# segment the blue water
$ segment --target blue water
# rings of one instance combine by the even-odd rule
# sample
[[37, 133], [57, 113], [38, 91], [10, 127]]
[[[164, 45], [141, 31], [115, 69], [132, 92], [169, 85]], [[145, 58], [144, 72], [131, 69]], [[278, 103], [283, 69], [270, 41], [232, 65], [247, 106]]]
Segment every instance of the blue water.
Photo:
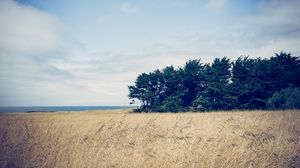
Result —
[[135, 108], [132, 106], [25, 106], [17, 106], [13, 107], [13, 106], [8, 107], [0, 106], [0, 113], [9, 112], [46, 112], [65, 111], [75, 111], [94, 110], [105, 110], [116, 109], [120, 109]]

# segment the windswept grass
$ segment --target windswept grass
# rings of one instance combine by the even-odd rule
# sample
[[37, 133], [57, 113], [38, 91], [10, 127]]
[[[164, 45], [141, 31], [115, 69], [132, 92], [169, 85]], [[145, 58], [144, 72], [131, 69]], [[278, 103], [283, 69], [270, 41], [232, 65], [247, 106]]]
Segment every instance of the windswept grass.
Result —
[[261, 111], [224, 113], [220, 112], [208, 113], [163, 113], [139, 114], [115, 110], [111, 111], [97, 111], [68, 113], [64, 112], [54, 113], [32, 113], [0, 114], [0, 167], [123, 167], [300, 167], [300, 111], [283, 111], [269, 112]]

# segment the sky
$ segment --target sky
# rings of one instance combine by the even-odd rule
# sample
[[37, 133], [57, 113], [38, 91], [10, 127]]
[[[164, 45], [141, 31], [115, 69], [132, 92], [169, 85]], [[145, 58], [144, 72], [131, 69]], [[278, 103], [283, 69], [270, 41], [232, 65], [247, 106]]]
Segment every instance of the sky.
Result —
[[246, 56], [268, 58], [281, 51], [288, 52], [296, 56], [300, 56], [300, 24], [299, 20], [300, 12], [300, 0], [294, 0], [173, 0], [153, 0], [149, 1], [133, 0], [33, 0], [0, 0], [0, 106], [77, 106], [128, 105], [128, 85], [133, 85], [136, 78], [139, 74], [172, 65], [176, 67], [181, 66], [189, 59], [201, 59], [202, 62], [209, 63], [215, 58], [226, 56], [233, 60], [242, 55]]

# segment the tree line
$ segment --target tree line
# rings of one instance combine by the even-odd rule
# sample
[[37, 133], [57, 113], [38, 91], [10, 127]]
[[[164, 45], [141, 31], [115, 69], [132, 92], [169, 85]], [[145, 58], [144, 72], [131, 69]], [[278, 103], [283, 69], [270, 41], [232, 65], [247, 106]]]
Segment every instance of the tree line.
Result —
[[211, 63], [202, 63], [200, 59], [188, 60], [183, 67], [176, 68], [172, 66], [168, 66], [160, 70], [155, 70], [149, 73], [143, 73], [138, 76], [134, 85], [128, 86], [129, 90], [129, 98], [133, 99], [137, 99], [141, 101], [141, 106], [134, 111], [143, 112], [147, 112], [151, 111], [160, 112], [197, 111], [228, 110], [239, 109], [243, 110], [248, 109], [291, 109], [300, 108], [300, 58], [287, 53], [280, 52], [269, 58], [251, 58], [242, 56], [234, 61], [230, 61], [227, 57], [217, 58]]

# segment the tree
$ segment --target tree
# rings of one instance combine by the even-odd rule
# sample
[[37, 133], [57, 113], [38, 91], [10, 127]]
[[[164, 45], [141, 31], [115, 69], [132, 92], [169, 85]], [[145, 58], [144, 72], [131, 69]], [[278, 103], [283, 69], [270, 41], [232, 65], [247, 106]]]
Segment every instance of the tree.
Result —
[[265, 109], [268, 100], [275, 92], [287, 87], [292, 86], [299, 86], [300, 78], [300, 62], [298, 57], [291, 56], [291, 54], [281, 52], [280, 54], [275, 53], [275, 56], [268, 59], [264, 59], [258, 58], [254, 59], [250, 59], [247, 57], [241, 57], [236, 60], [233, 64], [232, 74], [233, 72], [232, 83], [233, 95], [235, 96], [237, 104], [235, 108], [242, 109]]
[[163, 96], [166, 97], [170, 96], [171, 95], [175, 92], [178, 91], [178, 87], [180, 84], [179, 72], [172, 66], [167, 66], [162, 70], [162, 74], [163, 86], [165, 91]]
[[200, 86], [198, 90], [198, 95], [195, 101], [194, 102], [194, 107], [197, 109], [206, 111], [211, 110], [228, 110], [232, 108], [232, 97], [230, 96], [230, 92], [229, 87], [230, 83], [231, 71], [230, 73], [231, 64], [229, 59], [225, 57], [221, 58], [223, 59], [216, 58], [213, 62], [211, 66], [207, 65], [204, 72], [205, 84]]
[[197, 89], [199, 89], [199, 87], [204, 79], [203, 72], [203, 70], [205, 66], [201, 63], [200, 64], [200, 60], [190, 60], [185, 63], [184, 67], [179, 69], [179, 76], [181, 80], [181, 83], [180, 88], [181, 86], [181, 91], [183, 94], [182, 100], [183, 102], [183, 106], [186, 108], [191, 107], [193, 104], [193, 102], [196, 97], [197, 93]]
[[162, 74], [159, 70], [155, 70], [155, 71], [148, 73], [150, 74], [143, 73], [137, 77], [137, 79], [134, 86], [129, 86], [129, 97], [133, 99], [134, 98], [136, 98], [142, 101], [141, 111], [160, 111], [161, 102], [163, 101], [163, 94], [165, 93], [164, 82], [162, 75]]
[[129, 98], [136, 98], [142, 101], [141, 109], [143, 111], [148, 111], [149, 109], [150, 102], [151, 96], [149, 92], [149, 75], [145, 73], [142, 73], [142, 74], [138, 76], [136, 80], [135, 85], [131, 86], [128, 86], [129, 90]]
[[265, 109], [265, 94], [264, 94], [266, 86], [266, 81], [262, 78], [269, 75], [264, 74], [264, 67], [267, 62], [259, 58], [255, 59], [251, 59], [247, 57], [240, 57], [233, 63], [232, 76], [232, 92], [235, 99], [237, 109]]
[[151, 110], [153, 110], [157, 109], [160, 105], [161, 102], [163, 98], [163, 94], [165, 91], [165, 90], [163, 86], [163, 82], [162, 73], [158, 70], [153, 71], [155, 72], [150, 72], [149, 75], [149, 80], [150, 96], [151, 96], [150, 99]]
[[182, 98], [185, 94], [186, 92], [182, 86], [181, 81], [179, 75], [179, 71], [177, 70], [172, 66], [168, 66], [162, 70], [164, 89], [165, 91], [163, 95], [163, 99], [160, 110], [163, 111], [169, 111], [174, 112], [179, 111], [184, 109], [183, 107], [183, 103]]
[[169, 111], [174, 112], [192, 110], [204, 111], [217, 110], [244, 109], [264, 109], [268, 108], [272, 109], [281, 108], [298, 108], [299, 100], [298, 102], [300, 83], [300, 61], [298, 57], [282, 52], [268, 59], [262, 59], [260, 58], [252, 59], [248, 57], [239, 57], [236, 61], [232, 62], [226, 57], [215, 59], [212, 64], [203, 64], [198, 60], [188, 60], [183, 67], [176, 69], [172, 66], [168, 66], [161, 70], [156, 70], [147, 74], [143, 73], [137, 77], [135, 85], [129, 87], [129, 97], [139, 99], [142, 103], [139, 110], [144, 111], [155, 111], [162, 112]]
[[275, 90], [279, 90], [285, 88], [286, 88], [290, 85], [298, 87], [300, 87], [300, 62], [299, 57], [293, 56], [289, 53], [285, 53], [281, 52], [282, 53], [275, 53], [275, 56], [270, 58], [270, 62], [272, 70], [272, 82], [274, 89]]

